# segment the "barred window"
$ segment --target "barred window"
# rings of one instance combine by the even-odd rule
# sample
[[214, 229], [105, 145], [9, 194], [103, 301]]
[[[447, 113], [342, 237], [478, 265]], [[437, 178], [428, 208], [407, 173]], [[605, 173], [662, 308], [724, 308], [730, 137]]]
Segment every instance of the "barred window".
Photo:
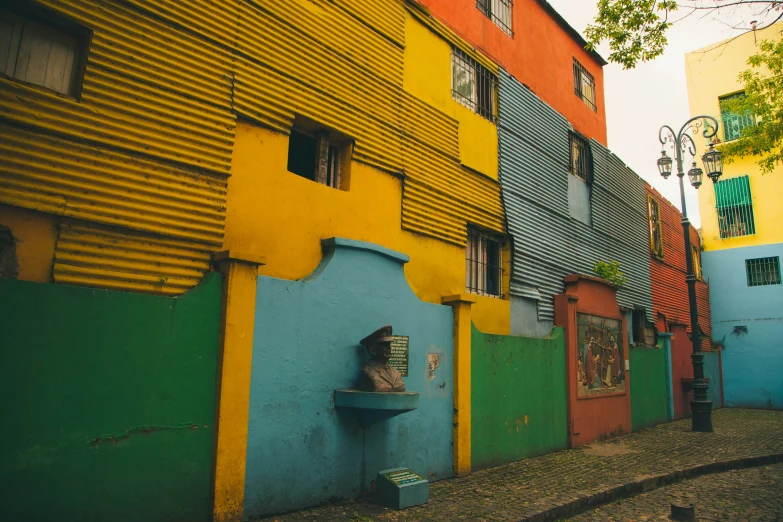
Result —
[[781, 284], [781, 274], [779, 257], [769, 257], [765, 258], [750, 259], [746, 260], [746, 268], [747, 282], [748, 286], [776, 285]]
[[492, 20], [495, 24], [509, 36], [513, 36], [512, 27], [512, 8], [513, 4], [512, 0], [476, 0], [476, 7], [486, 16]]
[[592, 159], [590, 153], [590, 149], [587, 140], [574, 133], [569, 134], [570, 146], [570, 151], [569, 172], [587, 183], [592, 183]]
[[700, 259], [700, 253], [699, 249], [695, 246], [691, 244], [692, 254], [693, 270], [696, 278], [701, 280], [703, 278]]
[[452, 97], [461, 104], [489, 120], [495, 123], [495, 107], [496, 93], [498, 82], [497, 77], [490, 72], [461, 50], [457, 48], [452, 48]]
[[656, 199], [648, 195], [648, 212], [649, 228], [650, 248], [652, 255], [658, 258], [663, 258], [663, 251], [662, 228], [659, 203]]
[[596, 111], [595, 81], [593, 76], [574, 58], [573, 63], [574, 86], [575, 94], [581, 98], [583, 102], [589, 106], [592, 110]]
[[502, 297], [502, 237], [488, 233], [474, 227], [468, 227], [468, 232], [466, 252], [466, 288], [468, 292], [482, 295]]
[[726, 102], [733, 99], [745, 98], [746, 94], [743, 92], [718, 98], [721, 110], [721, 117], [724, 129], [724, 140], [727, 141], [738, 139], [744, 129], [755, 125], [755, 118], [749, 111], [742, 115], [731, 112], [728, 108]]
[[721, 238], [731, 238], [755, 234], [755, 230], [752, 200], [748, 175], [735, 178], [721, 180], [714, 184], [719, 229]]

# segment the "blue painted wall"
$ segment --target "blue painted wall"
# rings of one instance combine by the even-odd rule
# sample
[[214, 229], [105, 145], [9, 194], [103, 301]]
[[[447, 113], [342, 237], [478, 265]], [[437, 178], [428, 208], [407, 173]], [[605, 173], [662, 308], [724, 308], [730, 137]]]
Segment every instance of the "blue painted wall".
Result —
[[713, 409], [717, 409], [723, 407], [721, 393], [721, 378], [719, 358], [719, 352], [715, 351], [711, 352], [704, 352], [704, 369], [705, 377], [709, 378], [708, 399], [712, 401]]
[[[783, 244], [767, 245], [702, 252], [703, 273], [710, 282], [710, 300], [712, 319], [712, 336], [714, 340], [723, 341], [723, 370], [725, 406], [730, 407], [749, 407], [783, 409], [783, 285], [747, 287], [745, 260], [766, 257], [783, 256]], [[747, 334], [733, 334], [734, 327], [740, 325], [747, 326]]]
[[[291, 281], [259, 276], [251, 384], [245, 501], [245, 518], [313, 505], [335, 497], [357, 497], [381, 469], [405, 466], [431, 480], [452, 476], [453, 342], [452, 308], [421, 302], [409, 288], [402, 268], [408, 257], [367, 243], [341, 239], [324, 241], [324, 258], [318, 269], [304, 281]], [[362, 429], [354, 411], [334, 408], [333, 390], [353, 387], [368, 357], [358, 341], [384, 324], [392, 324], [395, 334], [410, 336], [409, 376], [404, 378], [406, 390], [420, 392], [419, 409]], [[430, 377], [427, 354], [441, 353], [439, 365]]]

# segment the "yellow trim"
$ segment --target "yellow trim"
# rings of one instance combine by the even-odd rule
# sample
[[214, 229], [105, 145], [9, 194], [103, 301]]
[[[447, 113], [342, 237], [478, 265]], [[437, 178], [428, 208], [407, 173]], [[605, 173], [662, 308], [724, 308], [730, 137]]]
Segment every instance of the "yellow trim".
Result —
[[258, 268], [262, 260], [260, 256], [242, 256], [230, 251], [224, 251], [214, 255], [223, 274], [223, 299], [221, 329], [218, 392], [216, 418], [216, 439], [214, 459], [214, 497], [213, 522], [233, 522], [242, 520], [244, 504], [244, 495], [253, 339]]

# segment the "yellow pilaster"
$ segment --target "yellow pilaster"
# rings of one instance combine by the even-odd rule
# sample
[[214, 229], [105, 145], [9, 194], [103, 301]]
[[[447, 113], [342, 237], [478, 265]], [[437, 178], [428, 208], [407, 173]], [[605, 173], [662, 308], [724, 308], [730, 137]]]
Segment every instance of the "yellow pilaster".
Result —
[[453, 468], [455, 476], [463, 476], [469, 474], [471, 470], [471, 305], [477, 301], [476, 297], [468, 294], [458, 294], [443, 297], [441, 303], [452, 306], [454, 321], [454, 397], [453, 442]]
[[218, 522], [238, 522], [242, 520], [243, 513], [252, 354], [258, 267], [265, 264], [265, 258], [226, 250], [215, 254], [213, 260], [223, 275], [222, 309], [217, 391], [216, 427], [213, 474], [213, 521]]

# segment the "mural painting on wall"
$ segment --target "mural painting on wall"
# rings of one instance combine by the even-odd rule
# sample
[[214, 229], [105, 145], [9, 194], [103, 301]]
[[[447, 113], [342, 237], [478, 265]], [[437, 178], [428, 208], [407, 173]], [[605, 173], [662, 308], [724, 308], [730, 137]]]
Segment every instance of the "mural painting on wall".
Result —
[[594, 396], [603, 394], [624, 393], [626, 389], [622, 350], [622, 324], [620, 320], [612, 319], [581, 313], [577, 313], [577, 324], [578, 340], [577, 353], [578, 363], [577, 382], [578, 396]]

